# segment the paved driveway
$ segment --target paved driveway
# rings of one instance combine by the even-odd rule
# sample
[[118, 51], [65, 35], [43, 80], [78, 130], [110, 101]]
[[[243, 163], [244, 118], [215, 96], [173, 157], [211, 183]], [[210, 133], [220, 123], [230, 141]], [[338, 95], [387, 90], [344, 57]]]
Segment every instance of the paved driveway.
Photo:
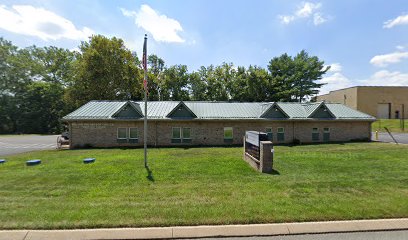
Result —
[[37, 135], [31, 135], [1, 136], [0, 134], [0, 157], [13, 154], [37, 150], [52, 149], [56, 149], [56, 140], [59, 135], [43, 135], [45, 136]]
[[307, 234], [297, 235], [281, 236], [259, 237], [243, 237], [221, 238], [203, 238], [199, 240], [216, 240], [220, 239], [233, 240], [404, 240], [408, 239], [408, 230], [403, 230], [401, 231], [391, 231], [369, 232], [363, 232], [341, 233], [319, 234]]
[[[392, 133], [392, 134], [398, 143], [401, 143], [408, 144], [408, 133]], [[388, 133], [384, 132], [380, 132], [379, 135], [379, 141], [384, 142], [390, 142], [394, 143], [394, 141], [390, 136]], [[372, 139], [375, 140], [375, 133], [372, 133]]]

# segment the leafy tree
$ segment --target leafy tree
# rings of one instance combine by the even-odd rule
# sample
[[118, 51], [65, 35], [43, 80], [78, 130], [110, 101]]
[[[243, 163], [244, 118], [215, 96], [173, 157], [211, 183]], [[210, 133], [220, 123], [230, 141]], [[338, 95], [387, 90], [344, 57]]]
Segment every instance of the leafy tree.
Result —
[[201, 72], [193, 72], [189, 74], [190, 94], [191, 100], [196, 101], [203, 101], [208, 100], [207, 88], [207, 84], [206, 79], [204, 79], [200, 73]]
[[162, 88], [162, 96], [161, 96], [163, 100], [185, 101], [190, 99], [189, 80], [188, 70], [186, 65], [174, 65], [164, 70]]
[[130, 99], [139, 100], [143, 98], [143, 93], [142, 84], [143, 74], [141, 69], [138, 65], [138, 61], [129, 49], [125, 48], [123, 40], [114, 37], [110, 39], [100, 35], [95, 35], [90, 38], [89, 42], [82, 42], [80, 46], [80, 52], [77, 56], [77, 73], [72, 87], [69, 92], [68, 98], [74, 105], [79, 106], [91, 100], [119, 100]]
[[62, 97], [64, 89], [61, 84], [37, 81], [32, 83], [27, 87], [27, 91], [18, 97], [19, 103], [17, 106], [19, 113], [17, 120], [17, 127], [16, 131], [22, 133], [59, 133], [62, 129], [60, 120], [64, 113], [64, 103]]
[[320, 61], [315, 55], [311, 57], [303, 50], [293, 58], [285, 53], [278, 57], [273, 58], [269, 63], [268, 69], [272, 78], [272, 84], [276, 90], [276, 96], [282, 101], [296, 101], [301, 102], [307, 97], [312, 95], [318, 93], [318, 89], [324, 84], [317, 83], [327, 71], [330, 67], [324, 67], [324, 61]]
[[148, 99], [151, 100], [162, 100], [163, 82], [163, 76], [165, 68], [165, 64], [164, 60], [153, 54], [154, 55], [149, 55], [147, 60], [148, 64], [148, 84], [149, 94]]
[[64, 86], [71, 85], [75, 74], [75, 70], [74, 66], [75, 60], [75, 53], [63, 48], [58, 48], [53, 46], [41, 48], [34, 46], [29, 48], [30, 53], [36, 66], [36, 72], [39, 76], [39, 80], [52, 83], [58, 83]]

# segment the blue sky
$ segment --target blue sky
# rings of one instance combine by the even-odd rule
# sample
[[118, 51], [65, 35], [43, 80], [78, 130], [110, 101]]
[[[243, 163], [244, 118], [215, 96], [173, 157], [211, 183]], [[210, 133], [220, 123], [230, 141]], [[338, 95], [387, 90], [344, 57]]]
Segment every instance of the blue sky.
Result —
[[122, 38], [131, 50], [141, 53], [144, 33], [149, 34], [148, 52], [156, 54], [164, 59], [167, 65], [184, 64], [188, 66], [190, 72], [196, 70], [201, 66], [231, 62], [236, 66], [258, 65], [266, 68], [270, 58], [286, 53], [293, 55], [304, 49], [312, 55], [316, 55], [333, 68], [322, 81], [327, 83], [322, 92], [357, 85], [408, 85], [408, 5], [406, 0], [381, 1], [377, 0], [312, 1], [254, 0], [250, 1], [210, 0], [197, 0], [147, 1], [125, 0], [120, 1], [106, 0], [72, 0], [68, 1], [56, 0], [0, 0], [0, 35], [20, 47], [32, 45], [43, 46], [53, 45], [70, 49], [74, 49], [91, 34], [100, 34]]

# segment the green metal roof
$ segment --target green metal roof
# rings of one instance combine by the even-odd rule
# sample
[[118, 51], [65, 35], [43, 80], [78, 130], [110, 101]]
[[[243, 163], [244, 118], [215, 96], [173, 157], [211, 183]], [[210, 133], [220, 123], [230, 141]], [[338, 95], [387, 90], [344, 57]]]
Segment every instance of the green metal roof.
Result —
[[[271, 111], [273, 103], [289, 117], [286, 119], [298, 120], [312, 120], [316, 118], [310, 117], [313, 112], [322, 105], [335, 117], [331, 119], [346, 120], [360, 120], [375, 121], [374, 117], [350, 108], [342, 104], [318, 102], [316, 103], [303, 103], [281, 102], [272, 103], [264, 102], [220, 102], [184, 101], [182, 105], [180, 101], [150, 101], [148, 104], [148, 110], [147, 114], [149, 119], [171, 119], [171, 113], [173, 113], [176, 107], [185, 106], [191, 113], [192, 118], [199, 119], [264, 119], [265, 111]], [[115, 119], [118, 112], [126, 106], [130, 106], [134, 108], [144, 116], [144, 102], [126, 101], [91, 101], [64, 117], [63, 120], [75, 120], [102, 119], [106, 120]]]

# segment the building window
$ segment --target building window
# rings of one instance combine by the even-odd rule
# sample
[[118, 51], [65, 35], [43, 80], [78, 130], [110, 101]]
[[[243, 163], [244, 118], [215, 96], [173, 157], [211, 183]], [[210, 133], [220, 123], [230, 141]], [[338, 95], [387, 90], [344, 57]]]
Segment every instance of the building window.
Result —
[[185, 128], [177, 127], [173, 127], [172, 130], [172, 143], [191, 143], [191, 128]]
[[281, 142], [285, 141], [284, 128], [282, 127], [278, 127], [277, 130], [277, 141]]
[[182, 142], [185, 143], [191, 143], [191, 128], [183, 128], [182, 135]]
[[324, 128], [323, 135], [323, 141], [328, 142], [330, 141], [330, 128]]
[[127, 128], [118, 128], [117, 131], [117, 139], [122, 139], [120, 140], [127, 139]]
[[224, 127], [224, 142], [228, 143], [232, 143], [233, 141], [233, 128], [231, 127]]
[[266, 127], [266, 131], [268, 138], [268, 140], [273, 141], [273, 137], [272, 128], [268, 127], [267, 129]]
[[312, 141], [319, 141], [319, 129], [317, 128], [312, 128]]
[[133, 143], [137, 143], [138, 141], [138, 129], [134, 127], [130, 127], [132, 128], [129, 128], [129, 142]]
[[139, 129], [132, 127], [130, 128], [129, 129], [129, 139], [138, 139], [138, 132], [137, 130]]

